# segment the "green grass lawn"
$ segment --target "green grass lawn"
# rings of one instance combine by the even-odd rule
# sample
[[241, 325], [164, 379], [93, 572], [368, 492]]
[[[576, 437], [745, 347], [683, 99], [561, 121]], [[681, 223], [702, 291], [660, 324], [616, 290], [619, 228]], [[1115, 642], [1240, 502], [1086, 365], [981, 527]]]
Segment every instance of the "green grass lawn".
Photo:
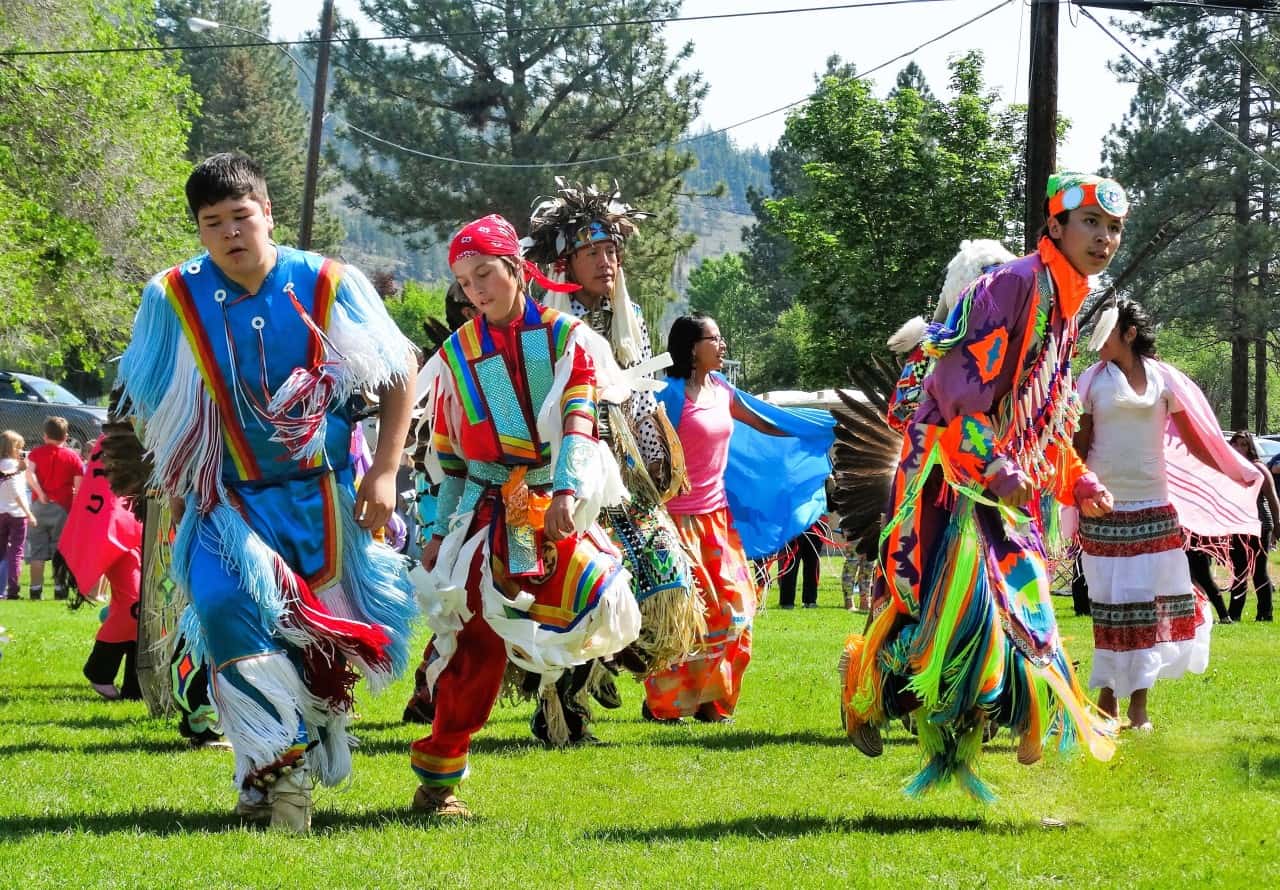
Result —
[[[755, 628], [755, 653], [734, 725], [657, 726], [639, 721], [640, 690], [627, 680], [622, 711], [606, 712], [595, 727], [607, 746], [550, 753], [531, 744], [527, 728], [530, 706], [501, 706], [475, 743], [471, 779], [462, 790], [478, 817], [468, 824], [437, 825], [415, 818], [407, 808], [415, 786], [406, 751], [418, 730], [398, 722], [409, 679], [379, 698], [360, 696], [354, 781], [345, 789], [320, 791], [313, 835], [296, 839], [241, 826], [233, 816], [229, 752], [188, 750], [170, 719], [152, 719], [141, 704], [98, 701], [79, 673], [97, 625], [96, 608], [70, 613], [60, 602], [0, 602], [0, 621], [13, 636], [0, 664], [0, 887], [505, 887], [1064, 887], [1268, 887], [1280, 882], [1280, 724], [1279, 627], [1249, 623], [1217, 629], [1209, 672], [1158, 685], [1152, 696], [1153, 735], [1124, 735], [1115, 759], [1106, 764], [1052, 755], [1033, 767], [1019, 767], [1005, 735], [989, 746], [979, 770], [1001, 796], [986, 808], [951, 790], [915, 802], [899, 792], [919, 764], [913, 740], [899, 729], [887, 736], [885, 756], [869, 761], [846, 743], [838, 726], [836, 664], [843, 637], [864, 619], [841, 610], [837, 571], [824, 580], [819, 610], [764, 611]], [[1063, 617], [1063, 636], [1087, 676], [1092, 636], [1086, 619]], [[1059, 612], [1070, 615], [1070, 600], [1057, 599]]]

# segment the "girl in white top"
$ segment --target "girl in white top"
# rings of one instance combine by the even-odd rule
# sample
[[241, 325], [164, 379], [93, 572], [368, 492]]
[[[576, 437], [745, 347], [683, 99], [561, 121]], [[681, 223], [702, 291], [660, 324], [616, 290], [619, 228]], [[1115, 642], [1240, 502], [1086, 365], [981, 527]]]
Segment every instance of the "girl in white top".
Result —
[[37, 522], [31, 511], [22, 456], [24, 442], [21, 436], [12, 430], [5, 430], [0, 435], [0, 577], [5, 582], [5, 598], [18, 598], [18, 581], [25, 546], [28, 521], [33, 527]]
[[1076, 450], [1115, 498], [1114, 512], [1096, 519], [1081, 518], [1082, 563], [1092, 611], [1095, 650], [1089, 687], [1101, 689], [1097, 706], [1112, 716], [1118, 716], [1118, 699], [1128, 698], [1129, 725], [1142, 730], [1152, 729], [1147, 708], [1148, 690], [1158, 678], [1177, 678], [1188, 670], [1199, 674], [1207, 668], [1211, 622], [1206, 601], [1195, 594], [1183, 549], [1184, 535], [1175, 508], [1170, 504], [1164, 442], [1166, 426], [1172, 421], [1191, 454], [1210, 467], [1216, 467], [1155, 360], [1155, 337], [1151, 320], [1136, 302], [1120, 300], [1118, 321], [1099, 351], [1100, 365], [1083, 396], [1083, 414]]

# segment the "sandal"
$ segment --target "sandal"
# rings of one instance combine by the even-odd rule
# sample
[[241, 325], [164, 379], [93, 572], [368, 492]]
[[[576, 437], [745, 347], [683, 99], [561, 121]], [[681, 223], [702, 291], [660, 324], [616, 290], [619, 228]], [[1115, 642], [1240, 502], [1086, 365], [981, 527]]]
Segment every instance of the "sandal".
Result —
[[428, 816], [455, 819], [469, 819], [472, 815], [469, 806], [455, 795], [452, 788], [420, 785], [416, 792], [412, 802], [412, 809]]

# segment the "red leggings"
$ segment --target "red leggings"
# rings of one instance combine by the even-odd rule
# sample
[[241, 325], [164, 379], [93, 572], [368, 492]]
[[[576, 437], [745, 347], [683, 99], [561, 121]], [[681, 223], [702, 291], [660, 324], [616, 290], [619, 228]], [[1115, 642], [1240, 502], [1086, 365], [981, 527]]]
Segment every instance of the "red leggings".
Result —
[[486, 723], [500, 692], [507, 661], [505, 645], [483, 617], [479, 587], [481, 559], [485, 558], [482, 547], [477, 554], [470, 573], [467, 594], [467, 607], [474, 614], [458, 635], [458, 648], [437, 680], [433, 696], [435, 711], [430, 733], [411, 745], [411, 767], [423, 785], [453, 786], [467, 776], [469, 741]]

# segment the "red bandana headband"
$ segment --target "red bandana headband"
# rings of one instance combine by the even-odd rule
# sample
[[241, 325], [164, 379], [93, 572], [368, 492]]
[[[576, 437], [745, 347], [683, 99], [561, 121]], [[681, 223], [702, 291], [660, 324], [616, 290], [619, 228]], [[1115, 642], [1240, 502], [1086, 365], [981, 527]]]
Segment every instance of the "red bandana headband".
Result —
[[505, 218], [495, 213], [467, 224], [455, 235], [450, 244], [448, 262], [451, 267], [459, 260], [476, 255], [515, 257], [520, 261], [527, 275], [548, 290], [563, 293], [573, 293], [580, 289], [580, 285], [552, 281], [531, 262], [522, 258], [520, 243], [514, 228]]

